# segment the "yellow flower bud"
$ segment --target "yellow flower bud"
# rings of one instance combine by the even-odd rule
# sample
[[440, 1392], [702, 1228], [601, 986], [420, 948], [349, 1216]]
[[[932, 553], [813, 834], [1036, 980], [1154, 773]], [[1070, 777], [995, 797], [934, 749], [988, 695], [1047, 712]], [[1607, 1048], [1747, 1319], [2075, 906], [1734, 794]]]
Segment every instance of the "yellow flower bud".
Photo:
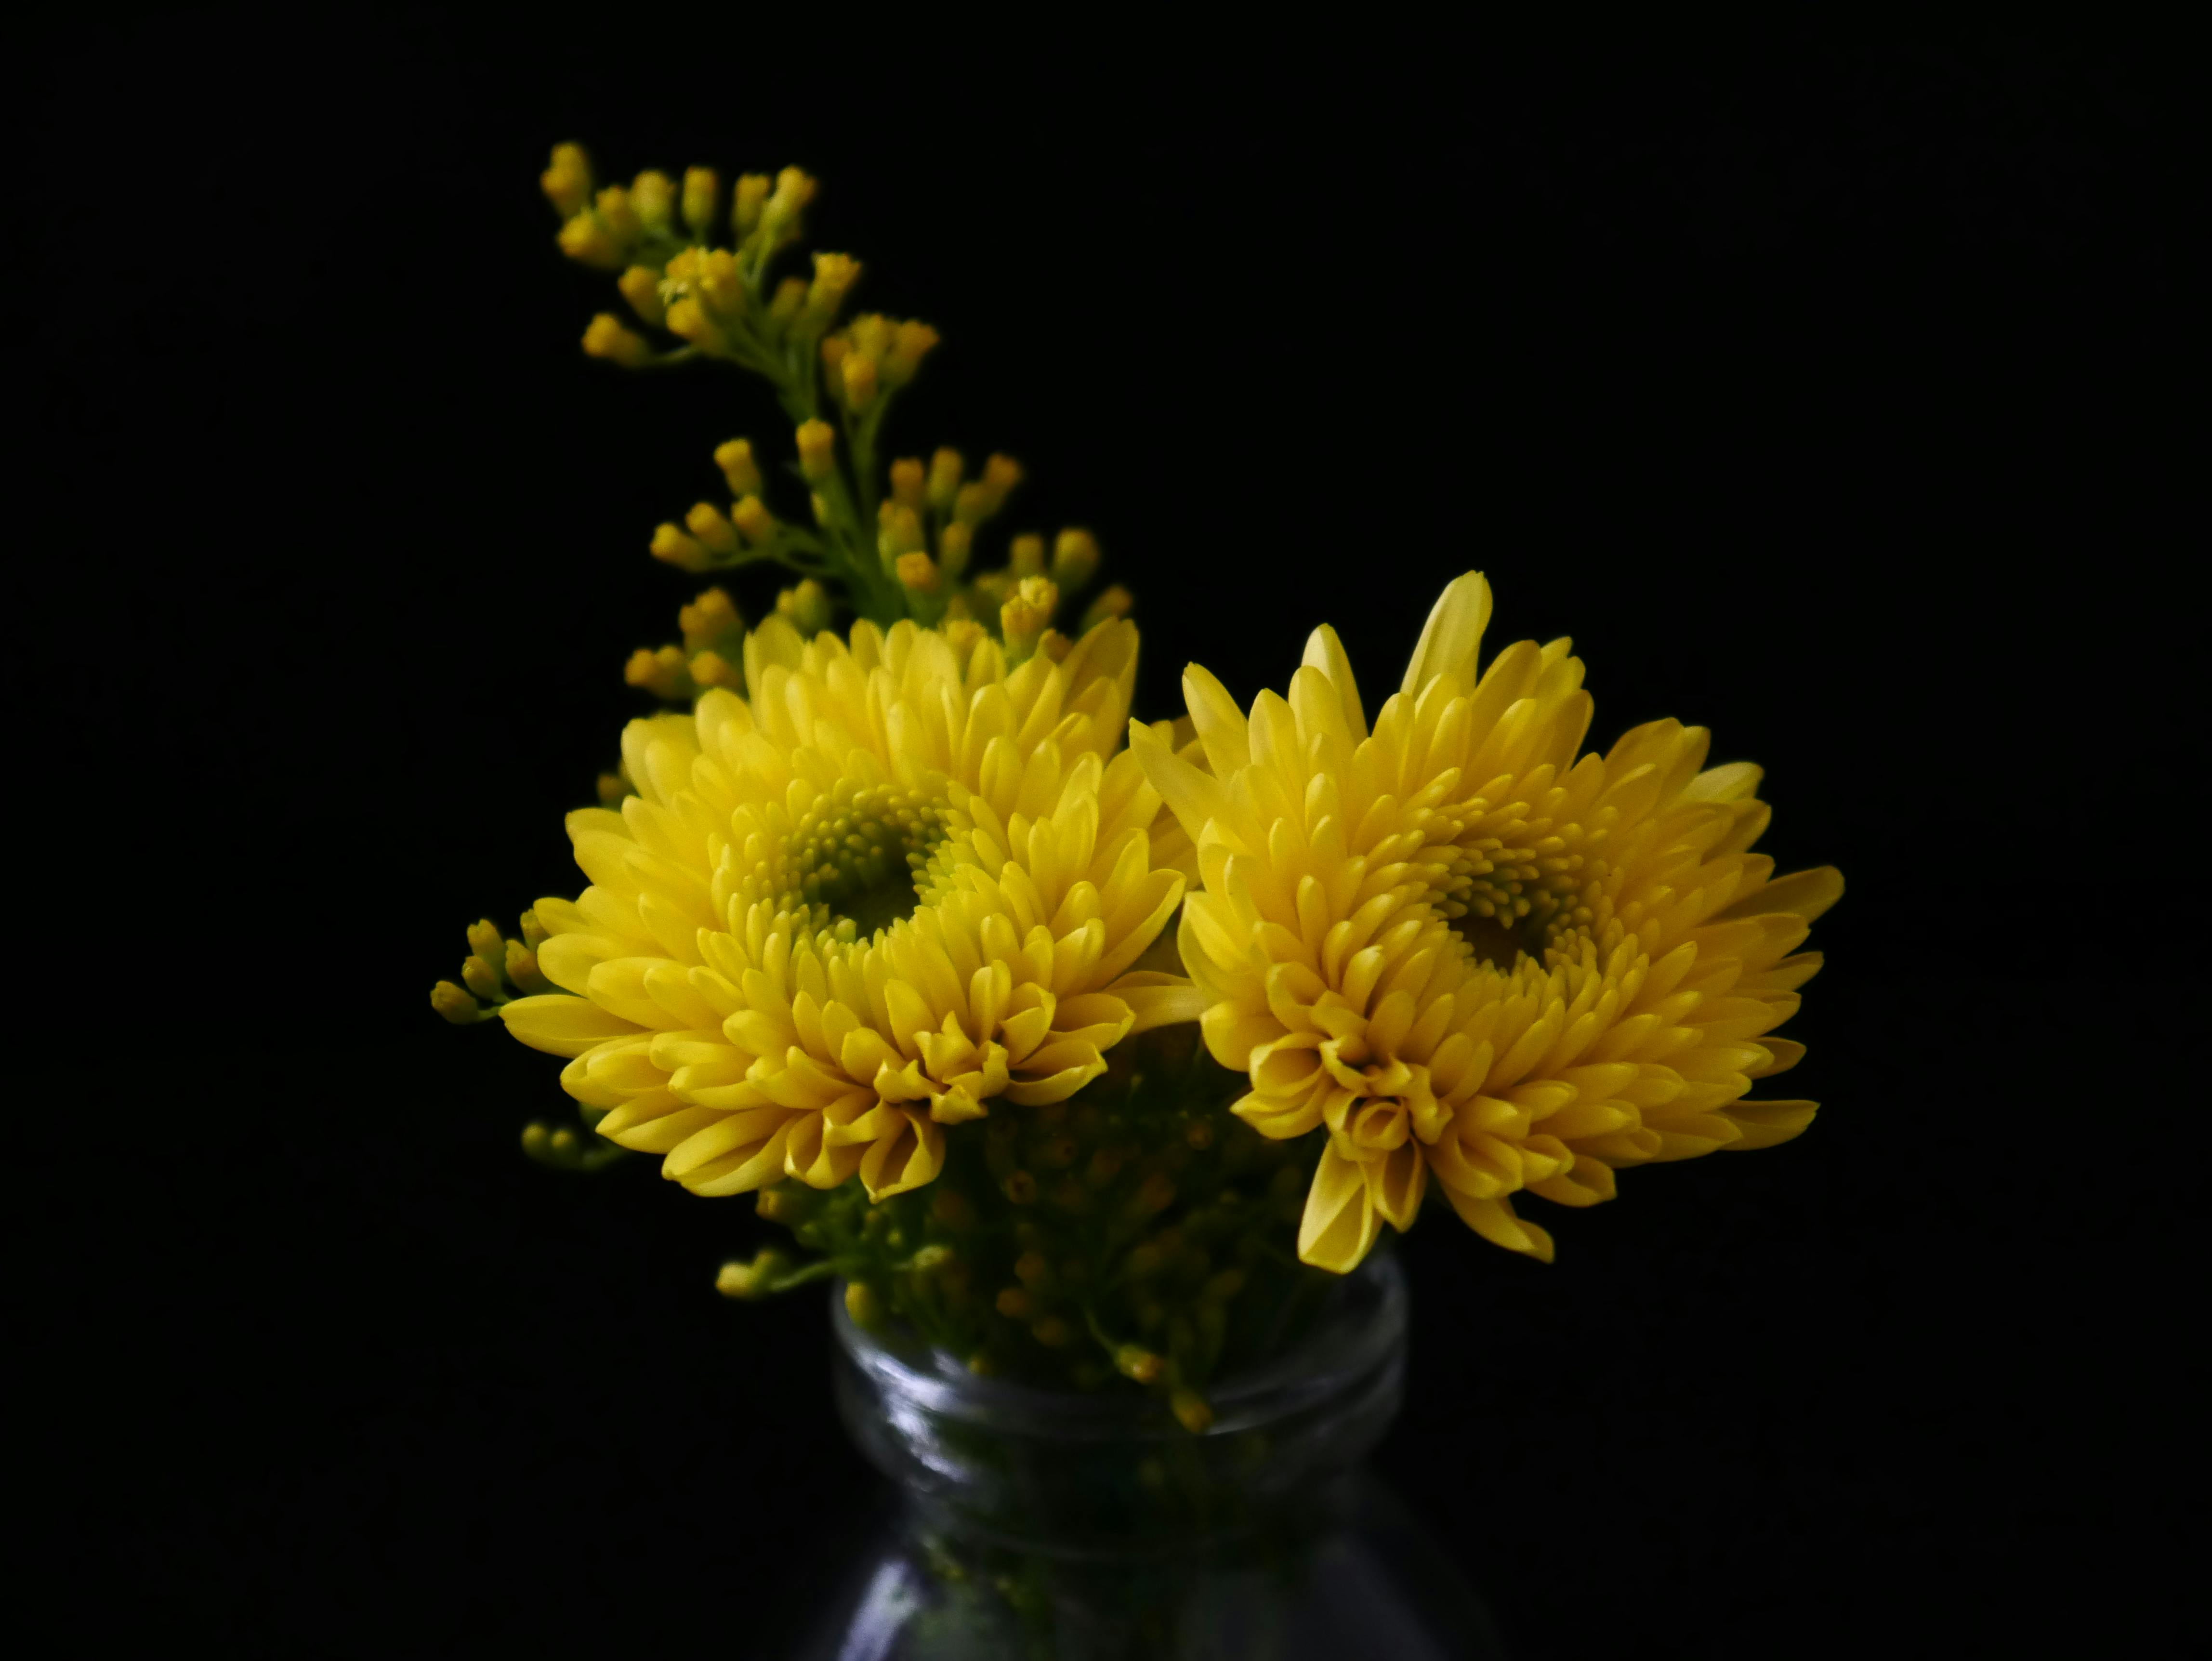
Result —
[[854, 352], [845, 357], [841, 368], [843, 405], [855, 414], [864, 413], [873, 403], [877, 389], [877, 369], [872, 360]]
[[886, 560], [894, 560], [905, 553], [924, 550], [926, 540], [919, 515], [912, 509], [892, 501], [885, 501], [878, 506], [878, 551]]
[[817, 580], [808, 578], [792, 587], [779, 592], [776, 611], [803, 636], [811, 638], [830, 627], [832, 609], [826, 592]]
[[538, 920], [533, 910], [524, 910], [520, 918], [520, 931], [525, 944], [533, 950], [543, 944], [550, 934]]
[[1133, 599], [1128, 588], [1116, 583], [1093, 599], [1086, 609], [1079, 626], [1081, 631], [1085, 632], [1104, 621], [1126, 616], [1133, 607]]
[[[601, 806], [611, 809], [617, 808], [619, 805], [631, 792], [629, 783], [620, 772], [603, 772], [597, 776], [596, 785], [598, 797]], [[635, 664], [639, 654], [634, 654], [630, 663]], [[642, 654], [649, 659], [652, 654], [647, 652]]]
[[1006, 601], [1000, 608], [1001, 632], [1010, 662], [1019, 662], [1033, 654], [1049, 624], [1058, 602], [1058, 593], [1048, 578], [1031, 576], [1022, 579], [1013, 597]]
[[1140, 1384], [1150, 1384], [1158, 1378], [1164, 1366], [1162, 1357], [1137, 1345], [1124, 1343], [1115, 1351], [1114, 1360], [1117, 1371]]
[[482, 1011], [475, 998], [456, 983], [441, 980], [433, 987], [430, 996], [431, 1005], [440, 1016], [455, 1025], [471, 1025], [482, 1018]]
[[1101, 559], [1097, 542], [1089, 531], [1078, 528], [1063, 530], [1054, 542], [1051, 569], [1053, 580], [1064, 592], [1081, 587], [1094, 576]]
[[730, 1261], [722, 1265], [714, 1285], [717, 1291], [727, 1298], [748, 1299], [767, 1295], [775, 1280], [780, 1279], [790, 1268], [788, 1257], [772, 1248], [763, 1248], [750, 1264]]
[[865, 1329], [872, 1329], [883, 1324], [887, 1314], [880, 1299], [865, 1282], [854, 1281], [848, 1284], [844, 1293], [844, 1303], [849, 1319]]
[[847, 254], [819, 252], [814, 255], [814, 277], [807, 291], [800, 320], [802, 326], [815, 331], [829, 326], [860, 275], [861, 265]]
[[574, 143], [562, 143], [552, 147], [550, 167], [540, 175], [541, 188], [556, 210], [566, 219], [580, 212], [590, 198], [593, 183], [588, 157], [581, 147]]
[[939, 513], [949, 511], [961, 484], [964, 470], [964, 460], [959, 452], [948, 447], [939, 448], [932, 457], [927, 478], [927, 495], [929, 506]]
[[690, 532], [709, 553], [724, 557], [734, 557], [739, 551], [738, 538], [730, 521], [709, 502], [701, 502], [694, 505], [687, 514], [685, 523]]
[[795, 238], [799, 234], [799, 216], [815, 192], [816, 181], [796, 167], [787, 167], [777, 174], [774, 191], [763, 206], [759, 225], [772, 247]]
[[690, 677], [688, 660], [684, 653], [673, 645], [656, 649], [638, 648], [625, 665], [625, 683], [669, 702], [690, 696], [695, 690]]
[[718, 447], [714, 453], [714, 459], [721, 471], [733, 499], [758, 494], [762, 488], [762, 477], [753, 457], [749, 441], [744, 439], [732, 439]]
[[540, 970], [534, 951], [518, 940], [504, 942], [504, 969], [507, 978], [522, 993], [533, 995], [550, 993], [554, 989]]
[[802, 474], [811, 482], [819, 482], [830, 477], [835, 469], [835, 433], [830, 424], [818, 419], [809, 419], [797, 428], [796, 441]]
[[744, 691], [744, 678], [742, 670], [729, 661], [721, 653], [710, 649], [697, 653], [690, 658], [689, 666], [693, 680], [702, 687], [720, 686], [740, 691]]
[[732, 204], [733, 229], [739, 237], [748, 236], [758, 224], [771, 187], [771, 180], [767, 174], [744, 174], [737, 179]]
[[477, 998], [489, 1001], [501, 996], [501, 985], [498, 971], [489, 959], [480, 955], [471, 955], [465, 962], [462, 971], [463, 982], [467, 989]]
[[720, 189], [718, 175], [712, 168], [694, 167], [687, 169], [682, 185], [681, 213], [685, 224], [696, 236], [704, 240], [710, 233], [717, 209]]
[[896, 560], [896, 570], [902, 585], [911, 592], [922, 594], [934, 594], [939, 586], [939, 570], [927, 552], [912, 551], [898, 555]]
[[922, 463], [917, 459], [903, 459], [894, 461], [890, 471], [890, 480], [893, 499], [904, 507], [919, 513], [926, 504], [926, 476]]
[[795, 277], [787, 277], [780, 282], [768, 307], [771, 321], [780, 327], [787, 326], [797, 317], [804, 304], [808, 287], [804, 280]]
[[742, 618], [727, 593], [717, 586], [706, 590], [679, 611], [679, 626], [686, 648], [695, 652], [707, 650], [742, 630]]
[[777, 528], [776, 522], [757, 495], [745, 496], [734, 506], [730, 516], [736, 529], [749, 543], [758, 544], [773, 538]]
[[1001, 501], [1018, 485], [1023, 477], [1023, 472], [1018, 463], [1012, 459], [1001, 453], [994, 453], [987, 459], [982, 482]]
[[1010, 545], [1008, 569], [1018, 579], [1042, 575], [1044, 571], [1044, 544], [1041, 535], [1025, 533], [1013, 538]]
[[897, 324], [893, 341], [884, 356], [884, 378], [887, 385], [896, 389], [912, 380], [923, 358], [941, 339], [935, 330], [925, 323], [911, 320]]
[[1170, 1396], [1170, 1409], [1179, 1421], [1194, 1435], [1203, 1434], [1213, 1422], [1212, 1409], [1201, 1395], [1186, 1387], [1174, 1390]]
[[983, 477], [975, 483], [960, 487], [954, 498], [954, 515], [969, 525], [980, 525], [1000, 510], [1007, 496], [1022, 478], [1021, 469], [1011, 458], [994, 453], [987, 462]]
[[1052, 1316], [1035, 1323], [1031, 1328], [1031, 1334], [1041, 1345], [1049, 1348], [1063, 1348], [1073, 1340], [1076, 1335], [1073, 1328], [1062, 1317]]
[[620, 186], [609, 186], [599, 192], [594, 198], [593, 210], [610, 235], [626, 246], [636, 239], [642, 228], [640, 218], [628, 191]]
[[665, 230], [672, 223], [676, 189], [674, 182], [665, 174], [654, 169], [640, 173], [632, 182], [629, 195], [629, 204], [641, 226], [648, 229]]
[[1020, 1287], [1009, 1287], [1003, 1289], [996, 1295], [994, 1305], [1000, 1314], [1015, 1320], [1027, 1320], [1034, 1311], [1034, 1303], [1029, 1293]]
[[497, 958], [502, 953], [503, 945], [500, 930], [487, 918], [468, 926], [466, 935], [471, 950], [475, 955], [489, 959]]
[[710, 306], [726, 314], [741, 309], [744, 296], [743, 278], [734, 255], [726, 250], [708, 250], [696, 261], [696, 280], [701, 295]]
[[636, 315], [649, 326], [660, 326], [665, 316], [665, 308], [659, 292], [659, 277], [656, 272], [645, 266], [633, 265], [625, 270], [617, 280], [617, 286]]
[[939, 560], [948, 575], [956, 578], [965, 570], [972, 551], [973, 526], [956, 520], [945, 526], [939, 536]]
[[582, 347], [587, 356], [607, 360], [627, 368], [639, 368], [653, 356], [648, 342], [609, 313], [602, 313], [593, 316], [582, 338]]
[[721, 356], [729, 354], [729, 343], [724, 332], [708, 317], [700, 301], [687, 295], [667, 306], [663, 326], [710, 356]]
[[653, 557], [687, 571], [702, 572], [710, 568], [713, 562], [708, 549], [696, 538], [672, 524], [664, 522], [657, 527], [650, 545]]
[[568, 258], [594, 267], [611, 269], [622, 264], [623, 246], [594, 213], [586, 209], [566, 221], [556, 238], [559, 246]]

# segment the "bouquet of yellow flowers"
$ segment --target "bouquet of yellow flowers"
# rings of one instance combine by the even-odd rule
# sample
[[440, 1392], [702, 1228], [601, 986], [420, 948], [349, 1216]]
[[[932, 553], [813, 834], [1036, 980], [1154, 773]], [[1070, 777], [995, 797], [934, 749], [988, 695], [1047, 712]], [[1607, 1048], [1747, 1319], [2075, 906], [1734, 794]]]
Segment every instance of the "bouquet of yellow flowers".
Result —
[[1080, 526], [991, 542], [1022, 470], [1007, 457], [890, 456], [884, 423], [939, 338], [927, 323], [846, 312], [861, 267], [837, 252], [790, 271], [816, 181], [795, 168], [723, 184], [707, 168], [598, 188], [582, 151], [561, 145], [542, 179], [569, 257], [612, 273], [629, 314], [592, 318], [585, 351], [636, 371], [712, 359], [764, 379], [782, 407], [791, 462], [740, 436], [713, 451], [727, 492], [653, 532], [653, 556], [698, 575], [774, 565], [789, 579], [755, 622], [717, 585], [681, 608], [680, 641], [636, 651], [626, 679], [665, 706], [623, 729], [619, 766], [566, 822], [585, 890], [535, 902], [514, 936], [479, 922], [459, 980], [438, 983], [431, 1002], [459, 1025], [498, 1019], [523, 1044], [561, 1056], [579, 1122], [524, 1133], [532, 1158], [584, 1170], [639, 1152], [698, 1196], [749, 1195], [793, 1243], [723, 1267], [720, 1290], [749, 1299], [834, 1276], [854, 1323], [910, 1333], [978, 1373], [1074, 1391], [1154, 1391], [1192, 1433], [1208, 1428], [1211, 1385], [1288, 1344], [1335, 1281], [1438, 1200], [1487, 1243], [1549, 1262], [1554, 1244], [1524, 1197], [1572, 1209], [1613, 1199], [1621, 1168], [1778, 1144], [1807, 1128], [1814, 1103], [1752, 1095], [1803, 1054], [1777, 1034], [1820, 963], [1807, 933], [1843, 888], [1832, 867], [1774, 876], [1756, 765], [1710, 764], [1705, 729], [1657, 721], [1586, 752], [1594, 703], [1567, 639], [1485, 650], [1493, 597], [1478, 572], [1445, 587], [1396, 684], [1363, 691], [1334, 630], [1315, 627], [1286, 682], [1242, 707], [1204, 666], [1186, 669], [1182, 713], [1131, 720], [1139, 634], [1127, 588], [1098, 584], [1100, 547]]

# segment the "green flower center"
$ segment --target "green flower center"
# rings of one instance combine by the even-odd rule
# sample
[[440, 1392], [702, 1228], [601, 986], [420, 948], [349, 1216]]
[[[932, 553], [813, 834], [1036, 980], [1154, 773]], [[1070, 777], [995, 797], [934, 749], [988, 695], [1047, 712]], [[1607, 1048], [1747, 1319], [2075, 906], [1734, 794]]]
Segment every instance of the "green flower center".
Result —
[[1462, 860], [1437, 897], [1438, 907], [1477, 958], [1509, 972], [1523, 955], [1541, 963], [1553, 947], [1583, 934], [1593, 918], [1583, 901], [1585, 884], [1603, 869], [1576, 855], [1501, 845], [1487, 837], [1481, 843], [1464, 849]]
[[790, 910], [809, 909], [817, 912], [817, 925], [847, 938], [871, 937], [914, 912], [919, 903], [917, 878], [945, 838], [944, 800], [933, 793], [878, 787], [841, 792], [816, 804], [785, 840], [775, 885]]

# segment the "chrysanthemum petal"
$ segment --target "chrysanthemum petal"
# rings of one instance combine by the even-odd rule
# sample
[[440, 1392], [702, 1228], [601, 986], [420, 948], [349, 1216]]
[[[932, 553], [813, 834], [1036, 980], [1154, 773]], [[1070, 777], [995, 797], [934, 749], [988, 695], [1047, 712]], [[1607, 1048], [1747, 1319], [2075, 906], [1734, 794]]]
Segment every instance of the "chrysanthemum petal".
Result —
[[528, 1046], [557, 1056], [577, 1056], [605, 1040], [635, 1034], [644, 1030], [641, 1025], [580, 997], [560, 994], [518, 997], [500, 1007], [501, 1016], [508, 1031]]
[[1156, 971], [1133, 971], [1118, 977], [1105, 990], [1127, 1003], [1135, 1017], [1129, 1031], [1139, 1032], [1164, 1025], [1197, 1019], [1209, 1007], [1209, 998], [1188, 978]]
[[1465, 689], [1471, 690], [1476, 681], [1475, 668], [1480, 641], [1492, 613], [1492, 593], [1485, 576], [1471, 571], [1449, 583], [1432, 608], [1407, 666], [1401, 691], [1414, 697], [1432, 679], [1447, 675], [1456, 677]]
[[1734, 1122], [1743, 1132], [1740, 1139], [1729, 1145], [1731, 1151], [1771, 1147], [1793, 1139], [1810, 1125], [1817, 1111], [1817, 1104], [1808, 1101], [1737, 1101], [1723, 1110], [1722, 1116]]
[[1345, 1274], [1362, 1262], [1372, 1244], [1380, 1224], [1364, 1172], [1358, 1164], [1344, 1159], [1332, 1145], [1323, 1149], [1298, 1231], [1298, 1256], [1303, 1262]]

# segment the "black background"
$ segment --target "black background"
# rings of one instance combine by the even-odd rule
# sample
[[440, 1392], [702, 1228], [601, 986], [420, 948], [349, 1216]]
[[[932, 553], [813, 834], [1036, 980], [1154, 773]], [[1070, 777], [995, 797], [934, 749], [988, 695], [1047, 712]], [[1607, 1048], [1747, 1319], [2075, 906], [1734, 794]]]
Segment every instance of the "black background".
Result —
[[1632, 1174], [1617, 1205], [1560, 1217], [1553, 1268], [1486, 1249], [1438, 1209], [1407, 1243], [1419, 1310], [1411, 1397], [1380, 1464], [1484, 1589], [1519, 1657], [2170, 1651], [2182, 1642], [2178, 1550], [2202, 1507], [2178, 1224], [2197, 1181], [2202, 862], [2191, 586], [2204, 520], [2178, 477], [2201, 399], [2184, 379], [2180, 85], [2160, 45], [2002, 33], [1859, 43], [1818, 36], [1406, 41], [1370, 58], [1320, 40], [1102, 60], [949, 24], [818, 15], [804, 33], [703, 17], [498, 26], [365, 13], [315, 26], [196, 15], [23, 38], [16, 395], [35, 429], [18, 500], [7, 669], [36, 715], [18, 751], [15, 1159], [17, 1433], [52, 1556], [26, 1609], [82, 1640], [147, 1619], [228, 1652], [763, 1653], [832, 1576], [872, 1482], [831, 1417], [820, 1305], [726, 1305], [714, 1267], [761, 1237], [749, 1207], [690, 1200], [638, 1161], [586, 1181], [525, 1164], [519, 1125], [558, 1107], [555, 1063], [431, 1016], [426, 987], [459, 966], [464, 923], [577, 886], [559, 826], [642, 703], [619, 672], [697, 586], [645, 557], [651, 526], [717, 489], [710, 448], [738, 432], [781, 448], [766, 392], [720, 370], [627, 377], [574, 349], [608, 285], [558, 259], [535, 177], [553, 140], [584, 139], [608, 171], [805, 165], [824, 180], [811, 239], [866, 261], [865, 305], [936, 322], [947, 342], [894, 421], [895, 450], [1006, 448], [1028, 465], [1012, 527], [1093, 525], [1147, 632], [1139, 713], [1173, 714], [1180, 664], [1201, 659], [1242, 698], [1285, 679], [1312, 624], [1334, 619], [1371, 691], [1388, 688], [1441, 583], [1479, 566], [1498, 590], [1495, 641], [1573, 633], [1599, 702], [1595, 742], [1664, 713], [1713, 726], [1716, 757], [1762, 761], [1784, 866], [1838, 862], [1850, 883], [1799, 1023], [1819, 1123], [1786, 1149]]

